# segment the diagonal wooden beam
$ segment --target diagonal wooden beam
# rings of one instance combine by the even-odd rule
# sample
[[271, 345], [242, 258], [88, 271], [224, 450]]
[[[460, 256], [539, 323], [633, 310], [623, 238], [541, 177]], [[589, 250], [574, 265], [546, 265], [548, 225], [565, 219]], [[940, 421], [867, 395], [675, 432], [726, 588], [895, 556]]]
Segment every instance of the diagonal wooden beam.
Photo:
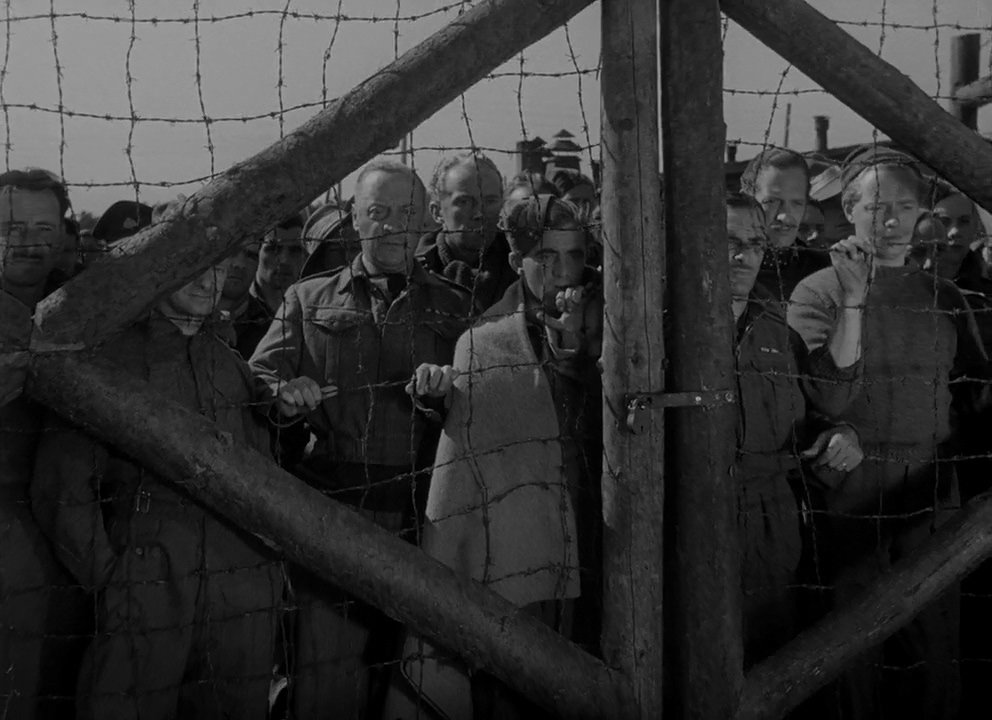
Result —
[[878, 645], [912, 620], [920, 610], [939, 597], [952, 585], [960, 581], [992, 554], [992, 495], [983, 495], [974, 499], [912, 556], [899, 562], [857, 600], [827, 616], [818, 624], [802, 634], [771, 658], [758, 665], [748, 674], [735, 720], [772, 720], [784, 717], [804, 700], [839, 676], [845, 665], [866, 650]]
[[992, 146], [949, 114], [907, 77], [856, 40], [832, 21], [802, 0], [721, 0], [721, 9], [732, 19], [869, 122], [916, 156], [986, 209], [992, 211]]
[[352, 510], [321, 495], [256, 452], [225, 437], [212, 422], [151, 390], [146, 382], [122, 372], [112, 364], [72, 354], [35, 354], [28, 394], [117, 447], [200, 502], [234, 522], [241, 529], [267, 539], [281, 549], [289, 559], [383, 610], [433, 643], [457, 653], [474, 668], [484, 668], [556, 715], [571, 718], [620, 718], [621, 708], [630, 707], [629, 681], [481, 584], [463, 579], [416, 548], [381, 529]]
[[96, 343], [121, 330], [155, 303], [156, 298], [180, 286], [233, 251], [241, 239], [272, 226], [378, 154], [393, 147], [404, 136], [512, 56], [554, 31], [594, 0], [485, 0], [341, 97], [293, 133], [249, 159], [239, 163], [191, 196], [176, 215], [113, 248], [106, 257], [40, 304], [35, 319], [51, 344]]

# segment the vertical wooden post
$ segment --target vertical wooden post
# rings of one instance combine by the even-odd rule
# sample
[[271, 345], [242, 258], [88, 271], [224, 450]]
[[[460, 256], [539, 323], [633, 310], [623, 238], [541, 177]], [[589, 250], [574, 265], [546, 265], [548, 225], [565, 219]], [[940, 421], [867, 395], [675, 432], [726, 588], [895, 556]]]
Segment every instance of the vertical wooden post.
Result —
[[[979, 79], [980, 71], [981, 36], [977, 33], [970, 33], [956, 36], [952, 39], [951, 52], [951, 95], [959, 88]], [[955, 117], [972, 130], [977, 130], [978, 106], [970, 103], [964, 103], [952, 98], [949, 102], [949, 110]]]
[[[731, 298], [729, 290], [723, 152], [726, 136], [722, 99], [723, 75], [720, 9], [717, 0], [661, 0], [662, 138], [670, 289], [668, 299], [672, 332], [668, 336], [672, 392], [733, 389]], [[743, 652], [741, 635], [740, 558], [737, 524], [737, 488], [729, 471], [733, 461], [736, 407], [728, 403], [705, 408], [693, 407], [670, 412], [667, 501], [674, 528], [668, 535], [672, 567], [667, 586], [671, 622], [667, 636], [674, 650], [668, 654], [673, 667], [675, 716], [687, 718], [725, 718], [733, 715], [742, 685]]]
[[629, 394], [661, 391], [664, 382], [662, 304], [665, 267], [658, 168], [657, 0], [602, 0], [602, 213], [605, 256], [604, 409], [604, 461], [603, 486], [605, 598], [604, 603], [603, 652], [608, 665], [621, 669], [633, 683], [634, 706], [621, 710], [622, 717], [659, 718], [662, 712], [663, 548], [662, 540], [663, 488], [663, 411], [645, 411], [645, 427], [635, 434], [627, 426]]

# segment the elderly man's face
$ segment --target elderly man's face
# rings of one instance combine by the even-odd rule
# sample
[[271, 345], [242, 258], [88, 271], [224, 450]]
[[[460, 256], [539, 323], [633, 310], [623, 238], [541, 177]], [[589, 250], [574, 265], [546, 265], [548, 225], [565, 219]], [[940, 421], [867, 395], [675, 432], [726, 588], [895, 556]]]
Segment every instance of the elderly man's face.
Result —
[[412, 175], [398, 172], [374, 171], [367, 175], [355, 192], [354, 225], [361, 241], [363, 257], [369, 269], [387, 273], [408, 273], [412, 268], [417, 244], [424, 227], [425, 213], [425, 193], [423, 187]]
[[57, 263], [65, 238], [59, 203], [54, 193], [48, 190], [26, 190], [9, 187], [0, 191], [0, 266], [3, 282], [14, 286], [33, 287], [44, 283]]
[[431, 213], [446, 233], [446, 240], [461, 250], [482, 252], [493, 240], [497, 231], [503, 202], [503, 189], [499, 174], [488, 164], [469, 159], [449, 169], [444, 179], [443, 191], [439, 200], [431, 203]]

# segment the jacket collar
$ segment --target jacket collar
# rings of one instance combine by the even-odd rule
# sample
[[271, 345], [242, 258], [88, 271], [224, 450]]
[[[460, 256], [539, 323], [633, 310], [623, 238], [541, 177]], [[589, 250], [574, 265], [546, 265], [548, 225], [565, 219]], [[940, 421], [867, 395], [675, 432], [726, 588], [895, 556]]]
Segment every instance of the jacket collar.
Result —
[[[371, 279], [360, 252], [347, 268], [342, 271], [342, 276], [337, 290], [338, 294], [343, 295], [350, 293], [355, 282], [369, 284]], [[429, 286], [440, 286], [444, 284], [441, 280], [435, 277], [425, 269], [419, 262], [415, 261], [408, 276], [410, 285]]]

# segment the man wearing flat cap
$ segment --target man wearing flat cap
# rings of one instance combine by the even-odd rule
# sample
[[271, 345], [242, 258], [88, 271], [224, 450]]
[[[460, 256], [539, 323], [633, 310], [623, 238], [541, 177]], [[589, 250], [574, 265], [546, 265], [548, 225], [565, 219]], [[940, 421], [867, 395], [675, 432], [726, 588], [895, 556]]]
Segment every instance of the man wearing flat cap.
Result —
[[[819, 582], [832, 588], [832, 603], [842, 607], [898, 560], [913, 553], [960, 504], [955, 465], [945, 460], [960, 453], [961, 429], [975, 424], [988, 407], [988, 362], [968, 305], [957, 286], [906, 262], [920, 214], [923, 181], [915, 159], [893, 149], [871, 146], [853, 154], [845, 163], [842, 178], [844, 212], [871, 253], [873, 277], [864, 307], [864, 378], [862, 392], [838, 419], [856, 428], [866, 458], [856, 467], [819, 474], [820, 483], [808, 488], [814, 508]], [[911, 717], [927, 719], [956, 717], [960, 691], [958, 661], [959, 595], [951, 589], [878, 650], [866, 653], [827, 694], [843, 718]], [[834, 272], [823, 270], [801, 281], [791, 296], [787, 318], [812, 351], [823, 346], [838, 314], [846, 311]]]
[[97, 240], [110, 245], [120, 240], [135, 234], [152, 223], [152, 207], [139, 202], [128, 200], [122, 200], [114, 203], [102, 214], [92, 231], [92, 237]]

